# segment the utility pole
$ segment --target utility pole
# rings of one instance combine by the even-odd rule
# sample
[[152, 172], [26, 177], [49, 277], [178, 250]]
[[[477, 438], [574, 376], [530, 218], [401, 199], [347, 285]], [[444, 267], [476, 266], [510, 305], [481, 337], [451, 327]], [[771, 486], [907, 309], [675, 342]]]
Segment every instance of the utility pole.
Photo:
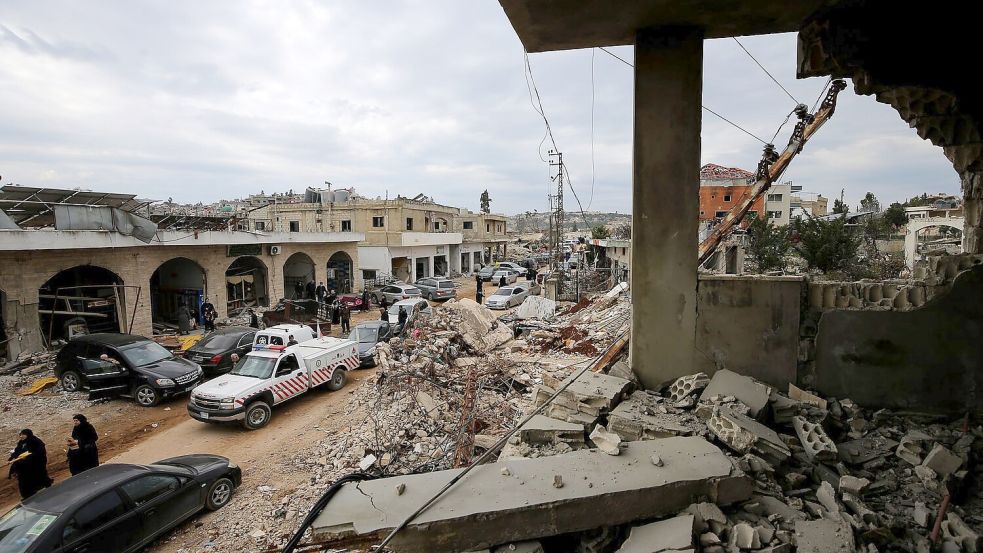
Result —
[[[563, 190], [564, 188], [564, 168], [562, 154], [549, 149], [548, 156], [551, 158], [549, 163], [551, 167], [557, 167], [557, 175], [551, 178], [557, 181], [556, 195], [550, 195], [550, 206], [552, 211], [551, 222], [551, 235], [550, 239], [552, 251], [556, 261], [562, 263], [562, 248], [564, 221]], [[556, 161], [551, 160], [555, 157]]]

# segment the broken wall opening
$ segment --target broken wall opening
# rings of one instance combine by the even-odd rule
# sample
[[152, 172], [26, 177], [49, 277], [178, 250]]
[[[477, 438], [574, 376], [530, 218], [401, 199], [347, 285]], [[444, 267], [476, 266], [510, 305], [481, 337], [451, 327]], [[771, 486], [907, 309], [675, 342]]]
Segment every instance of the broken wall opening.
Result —
[[41, 334], [50, 345], [52, 341], [69, 339], [76, 334], [103, 332], [120, 332], [125, 326], [126, 312], [122, 278], [110, 270], [95, 265], [82, 265], [63, 270], [52, 277], [38, 289], [38, 315]]
[[924, 227], [915, 232], [916, 248], [916, 255], [923, 259], [928, 256], [939, 255], [956, 255], [962, 252], [962, 244], [963, 230], [957, 227], [943, 224]]
[[327, 288], [342, 293], [351, 293], [353, 290], [352, 285], [353, 263], [351, 258], [346, 252], [335, 252], [329, 259], [327, 263]]
[[179, 310], [182, 306], [188, 308], [193, 319], [202, 324], [200, 307], [206, 294], [206, 281], [204, 269], [197, 263], [187, 258], [179, 257], [167, 261], [155, 270], [150, 280], [152, 322], [159, 324], [177, 324]]
[[444, 277], [448, 276], [449, 272], [448, 260], [446, 255], [437, 255], [433, 257], [434, 272], [434, 276], [439, 276]]
[[303, 298], [305, 293], [305, 288], [308, 282], [314, 282], [315, 278], [315, 265], [311, 257], [302, 252], [298, 252], [291, 255], [284, 264], [283, 270], [284, 288], [284, 298], [298, 299]]
[[233, 317], [247, 307], [269, 307], [269, 299], [267, 282], [268, 274], [266, 265], [258, 258], [251, 256], [243, 256], [235, 259], [226, 271], [227, 313]]

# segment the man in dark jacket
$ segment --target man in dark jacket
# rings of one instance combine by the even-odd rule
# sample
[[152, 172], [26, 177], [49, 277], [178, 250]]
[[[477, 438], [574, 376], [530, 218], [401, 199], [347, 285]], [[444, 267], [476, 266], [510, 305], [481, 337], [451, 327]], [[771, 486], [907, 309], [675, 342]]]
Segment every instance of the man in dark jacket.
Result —
[[500, 278], [500, 279], [499, 283], [500, 287], [505, 287], [507, 284], [507, 280], [505, 274], [503, 274]]
[[315, 294], [318, 302], [324, 302], [327, 295], [327, 289], [323, 282], [318, 284], [315, 290]]
[[390, 322], [389, 320], [389, 316], [388, 311], [384, 305], [380, 310], [381, 312], [380, 320], [384, 321], [388, 323]]
[[363, 290], [362, 297], [362, 311], [367, 312], [370, 308], [370, 297], [367, 289]]
[[315, 299], [315, 293], [316, 287], [313, 281], [307, 281], [306, 288], [306, 299]]
[[304, 290], [303, 284], [300, 281], [296, 281], [294, 287], [294, 299], [302, 299]]
[[47, 470], [47, 457], [45, 443], [35, 436], [30, 429], [23, 429], [19, 435], [19, 440], [8, 460], [11, 461], [8, 478], [16, 477], [18, 481], [18, 489], [23, 500], [32, 496], [42, 489], [50, 487], [54, 481], [49, 477]]
[[346, 304], [342, 303], [339, 308], [340, 314], [340, 318], [342, 329], [343, 334], [347, 334], [350, 333], [350, 316], [351, 314], [350, 309]]
[[408, 318], [408, 315], [406, 311], [404, 306], [400, 306], [398, 313], [398, 324], [401, 330], [405, 330], [405, 326]]

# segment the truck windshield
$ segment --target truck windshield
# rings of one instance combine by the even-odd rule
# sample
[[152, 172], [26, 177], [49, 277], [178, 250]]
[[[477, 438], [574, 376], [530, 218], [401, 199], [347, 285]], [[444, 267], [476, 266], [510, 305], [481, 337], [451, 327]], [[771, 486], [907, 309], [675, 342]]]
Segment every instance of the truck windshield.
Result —
[[230, 374], [263, 379], [268, 379], [272, 374], [277, 359], [272, 358], [246, 355], [230, 372]]
[[173, 356], [167, 349], [154, 342], [148, 341], [138, 343], [121, 349], [120, 352], [127, 362], [133, 366], [142, 366], [161, 361]]

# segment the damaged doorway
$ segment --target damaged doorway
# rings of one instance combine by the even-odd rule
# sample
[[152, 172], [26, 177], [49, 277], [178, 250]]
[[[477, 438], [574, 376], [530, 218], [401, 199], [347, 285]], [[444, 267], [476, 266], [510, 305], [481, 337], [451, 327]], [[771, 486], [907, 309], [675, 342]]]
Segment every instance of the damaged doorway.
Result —
[[38, 314], [41, 333], [49, 346], [55, 341], [68, 339], [77, 334], [124, 331], [126, 326], [126, 314], [123, 281], [116, 273], [102, 267], [84, 264], [61, 271], [44, 283], [38, 290]]
[[306, 283], [315, 281], [315, 266], [313, 261], [310, 256], [302, 252], [298, 252], [291, 255], [284, 264], [283, 270], [284, 286], [284, 298], [293, 299], [300, 299], [305, 297]]
[[269, 307], [269, 301], [267, 282], [267, 266], [259, 259], [252, 256], [243, 256], [235, 259], [226, 271], [227, 311], [230, 317], [237, 315], [246, 308], [253, 307]]
[[205, 272], [202, 267], [190, 259], [179, 257], [163, 263], [151, 276], [150, 283], [152, 320], [155, 327], [167, 327], [178, 328], [179, 310], [182, 306], [187, 307], [193, 320], [202, 323], [200, 307], [206, 295]]
[[443, 277], [447, 277], [449, 274], [449, 268], [447, 259], [447, 255], [437, 255], [433, 257], [434, 269], [434, 276]]
[[335, 290], [339, 293], [352, 293], [352, 279], [353, 263], [351, 258], [346, 252], [335, 252], [329, 259], [327, 263], [327, 288], [330, 290]]

